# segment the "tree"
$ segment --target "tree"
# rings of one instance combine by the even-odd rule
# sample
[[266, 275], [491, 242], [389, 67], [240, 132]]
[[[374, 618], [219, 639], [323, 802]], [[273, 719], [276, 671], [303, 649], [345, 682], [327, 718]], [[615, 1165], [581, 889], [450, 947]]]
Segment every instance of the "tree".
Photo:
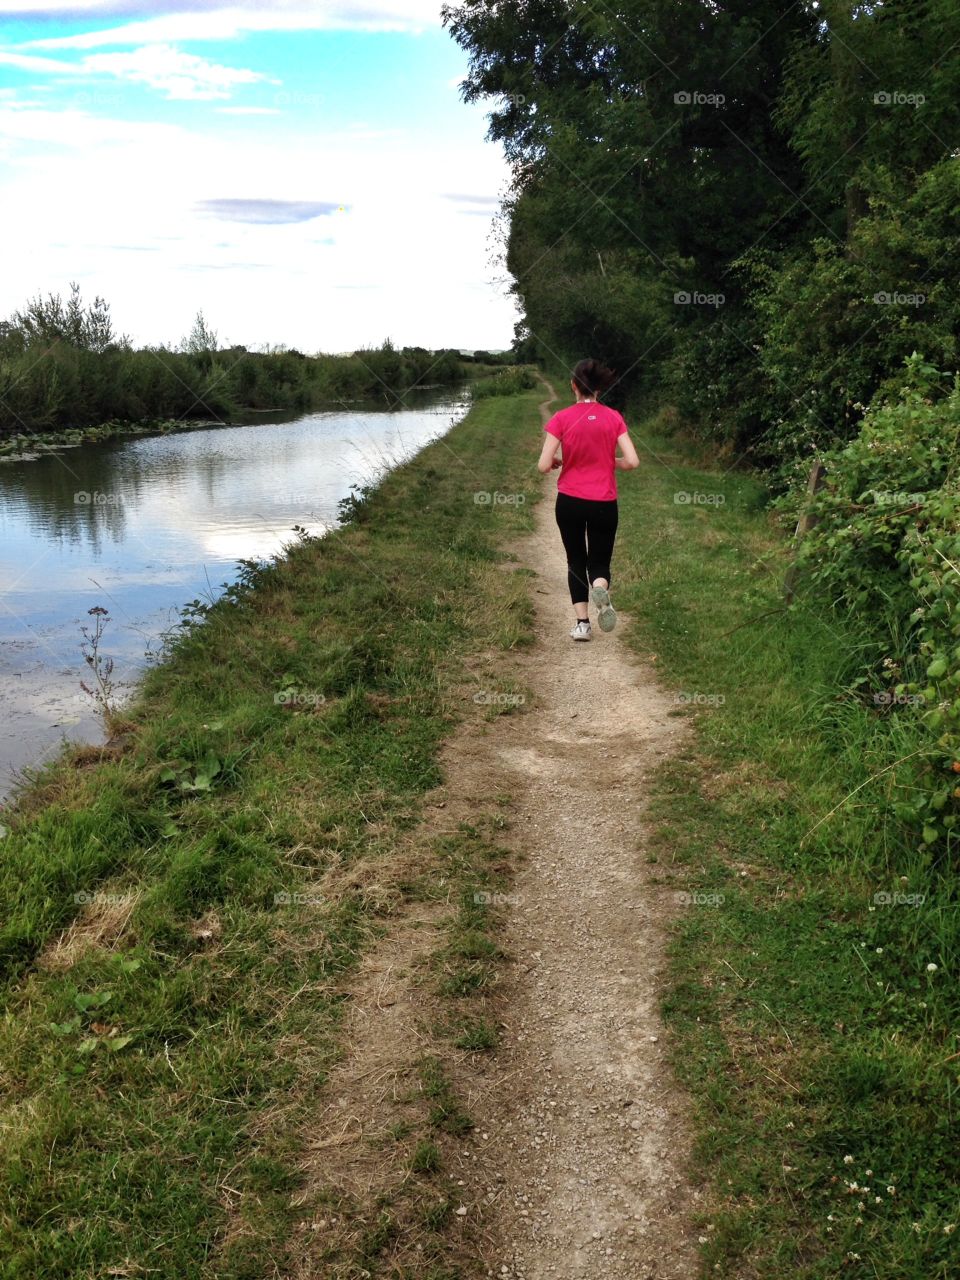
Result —
[[69, 297], [65, 303], [60, 294], [49, 293], [45, 299], [40, 295], [28, 302], [24, 310], [15, 312], [12, 318], [12, 326], [22, 334], [26, 346], [41, 344], [47, 346], [62, 342], [77, 349], [102, 353], [114, 342], [114, 336], [109, 304], [98, 295], [91, 303], [84, 307], [79, 284], [71, 281]]
[[[942, 360], [957, 346], [953, 308], [945, 303], [951, 239], [913, 198], [942, 203], [950, 189], [949, 174], [923, 185], [940, 164], [956, 168], [960, 129], [960, 16], [955, 0], [799, 0], [629, 0], [597, 6], [585, 0], [465, 0], [444, 7], [444, 22], [470, 59], [463, 97], [491, 101], [490, 138], [501, 141], [513, 171], [504, 254], [524, 314], [517, 341], [554, 360], [599, 355], [634, 381], [634, 388], [674, 398], [687, 419], [744, 447], [810, 419], [812, 403], [818, 436], [848, 436], [864, 404], [900, 366], [908, 332]], [[883, 292], [936, 298], [937, 309], [911, 314], [873, 304]]]
[[203, 314], [202, 310], [198, 310], [189, 335], [183, 339], [180, 345], [180, 350], [185, 353], [194, 354], [215, 353], [218, 349], [218, 335], [207, 323]]

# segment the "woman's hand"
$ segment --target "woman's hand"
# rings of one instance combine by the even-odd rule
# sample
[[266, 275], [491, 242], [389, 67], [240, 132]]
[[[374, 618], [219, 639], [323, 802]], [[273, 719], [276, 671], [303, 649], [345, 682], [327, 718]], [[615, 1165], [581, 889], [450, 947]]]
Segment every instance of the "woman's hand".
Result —
[[541, 452], [537, 465], [540, 474], [547, 474], [561, 464], [555, 456], [560, 450], [560, 439], [548, 431], [545, 435]]
[[636, 469], [640, 464], [638, 455], [629, 434], [625, 431], [618, 437], [617, 444], [620, 449], [620, 456], [615, 458], [615, 470], [626, 471]]
[[563, 467], [562, 458], [558, 457], [554, 457], [552, 465], [552, 469], [559, 469]]

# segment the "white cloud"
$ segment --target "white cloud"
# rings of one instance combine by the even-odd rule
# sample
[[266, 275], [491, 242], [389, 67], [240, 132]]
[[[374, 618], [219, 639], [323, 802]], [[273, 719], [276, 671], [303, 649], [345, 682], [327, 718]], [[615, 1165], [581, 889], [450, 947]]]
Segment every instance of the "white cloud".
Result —
[[[348, 29], [370, 31], [415, 31], [438, 25], [442, 0], [371, 0], [367, 3], [356, 3], [351, 0], [286, 0], [266, 5], [257, 0], [225, 6], [221, 0], [192, 4], [188, 12], [153, 15], [154, 4], [147, 0], [128, 5], [128, 12], [150, 14], [141, 20], [69, 36], [37, 38], [29, 46], [40, 48], [92, 48], [110, 45], [230, 39], [246, 32]], [[92, 2], [61, 6], [37, 3], [26, 5], [15, 0], [0, 0], [0, 12], [54, 13], [62, 19], [65, 10], [89, 19], [99, 13], [115, 16], [115, 4]]]
[[176, 49], [168, 45], [147, 45], [126, 53], [101, 53], [84, 56], [80, 65], [83, 71], [94, 74], [105, 73], [126, 80], [145, 84], [166, 94], [169, 99], [208, 100], [228, 98], [236, 85], [253, 83], [268, 79], [264, 74], [245, 68], [228, 67]]
[[58, 60], [37, 55], [27, 55], [7, 50], [0, 49], [0, 65], [9, 65], [21, 70], [61, 74], [73, 74], [80, 70], [79, 64], [62, 60]]
[[166, 94], [168, 99], [211, 100], [228, 98], [234, 87], [270, 79], [261, 73], [244, 68], [228, 67], [176, 49], [168, 45], [145, 45], [129, 52], [87, 54], [76, 62], [20, 53], [9, 49], [0, 49], [0, 64], [53, 75], [84, 76], [108, 75], [121, 80], [145, 84]]

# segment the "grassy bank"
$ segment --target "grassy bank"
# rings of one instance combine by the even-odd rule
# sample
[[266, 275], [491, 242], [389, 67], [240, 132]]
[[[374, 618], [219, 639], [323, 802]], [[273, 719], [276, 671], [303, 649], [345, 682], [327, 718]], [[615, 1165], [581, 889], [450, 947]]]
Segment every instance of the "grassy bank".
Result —
[[665, 768], [653, 802], [659, 833], [655, 856], [687, 902], [673, 949], [673, 986], [665, 1010], [678, 1038], [677, 1068], [696, 1100], [698, 1165], [713, 1184], [714, 1207], [703, 1223], [704, 1275], [738, 1278], [858, 1276], [875, 1280], [945, 1280], [960, 1270], [954, 1224], [960, 1224], [957, 1110], [960, 1065], [956, 976], [960, 935], [955, 867], [940, 865], [894, 815], [890, 766], [912, 747], [893, 710], [868, 704], [855, 684], [868, 638], [840, 613], [809, 597], [786, 611], [780, 594], [787, 550], [766, 509], [764, 488], [743, 474], [723, 473], [647, 425], [633, 431], [645, 463], [623, 483], [617, 601], [635, 617], [628, 641], [655, 661], [677, 698], [677, 714], [695, 717], [693, 746]]
[[[540, 393], [484, 399], [449, 435], [348, 504], [349, 523], [323, 540], [301, 540], [274, 564], [247, 567], [239, 584], [180, 636], [164, 665], [150, 673], [114, 747], [75, 749], [37, 781], [0, 838], [0, 879], [7, 910], [0, 931], [4, 1016], [0, 1029], [1, 1275], [27, 1278], [152, 1274], [237, 1280], [271, 1274], [292, 1253], [303, 1256], [303, 1219], [320, 1208], [303, 1200], [299, 1169], [325, 1079], [339, 1052], [343, 984], [404, 902], [458, 901], [436, 968], [437, 992], [447, 1000], [447, 1039], [473, 1052], [490, 1044], [490, 1030], [469, 1011], [497, 956], [473, 892], [501, 885], [500, 819], [481, 815], [435, 843], [431, 876], [411, 872], [404, 851], [420, 826], [423, 795], [438, 782], [437, 749], [458, 718], [478, 713], [465, 663], [526, 642], [531, 618], [523, 576], [502, 572], [498, 543], [527, 526], [529, 505], [488, 501], [494, 491], [532, 496]], [[316, 1236], [311, 1257], [324, 1276], [367, 1275], [385, 1250], [402, 1261], [402, 1241], [416, 1239], [417, 1265], [396, 1262], [390, 1276], [445, 1277], [452, 1195], [443, 1147], [472, 1123], [440, 1059], [425, 1055], [420, 1093], [431, 1101], [425, 1117], [396, 1126], [394, 1158], [409, 1163], [401, 1197], [372, 1220], [359, 1216], [330, 1252]]]

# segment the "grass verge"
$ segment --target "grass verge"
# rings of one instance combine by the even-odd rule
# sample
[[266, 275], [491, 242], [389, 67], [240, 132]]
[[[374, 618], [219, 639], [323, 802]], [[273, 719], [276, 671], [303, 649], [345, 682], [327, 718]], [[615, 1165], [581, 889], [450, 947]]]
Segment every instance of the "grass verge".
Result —
[[658, 835], [654, 851], [687, 905], [672, 948], [672, 985], [664, 1010], [678, 1038], [677, 1069], [696, 1101], [697, 1158], [712, 1179], [715, 1203], [702, 1225], [704, 1275], [733, 1278], [861, 1276], [873, 1280], [942, 1280], [960, 1273], [955, 1223], [960, 1225], [958, 1115], [960, 1002], [956, 982], [960, 926], [955, 868], [937, 865], [894, 817], [888, 766], [908, 748], [893, 716], [867, 704], [854, 685], [866, 636], [820, 602], [808, 598], [785, 610], [780, 592], [788, 547], [765, 510], [766, 494], [757, 480], [711, 466], [649, 426], [633, 431], [644, 465], [622, 481], [616, 601], [635, 617], [626, 636], [676, 690], [676, 714], [696, 717], [694, 747], [664, 767], [652, 802]]
[[[0, 1224], [0, 1274], [11, 1278], [162, 1274], [240, 1280], [271, 1274], [297, 1225], [297, 1170], [308, 1124], [337, 1050], [345, 978], [384, 929], [399, 898], [425, 896], [424, 884], [348, 874], [354, 865], [389, 861], [421, 818], [421, 796], [438, 782], [438, 748], [459, 718], [476, 710], [465, 691], [464, 663], [526, 643], [532, 618], [523, 575], [502, 572], [501, 542], [529, 526], [540, 390], [524, 396], [484, 399], [453, 432], [348, 504], [350, 522], [326, 538], [301, 540], [274, 563], [245, 566], [239, 585], [183, 630], [163, 665], [149, 673], [115, 749], [75, 749], [40, 776], [10, 818], [0, 846], [0, 884], [7, 911], [0, 930], [4, 1014], [0, 1029]], [[466, 831], [437, 853], [463, 906], [439, 964], [438, 984], [449, 983], [453, 1011], [484, 981], [497, 947], [473, 917], [476, 886], [498, 886], [495, 845]], [[441, 1066], [427, 1057], [421, 1074], [438, 1133], [470, 1125]], [[374, 1274], [397, 1229], [388, 1210], [360, 1233], [357, 1256], [341, 1274]], [[491, 1030], [467, 1016], [449, 1030], [479, 1049], [491, 1042]], [[415, 1156], [418, 1175], [435, 1182], [438, 1158], [427, 1136]], [[436, 1234], [447, 1220], [446, 1196], [432, 1193], [428, 1225]]]

